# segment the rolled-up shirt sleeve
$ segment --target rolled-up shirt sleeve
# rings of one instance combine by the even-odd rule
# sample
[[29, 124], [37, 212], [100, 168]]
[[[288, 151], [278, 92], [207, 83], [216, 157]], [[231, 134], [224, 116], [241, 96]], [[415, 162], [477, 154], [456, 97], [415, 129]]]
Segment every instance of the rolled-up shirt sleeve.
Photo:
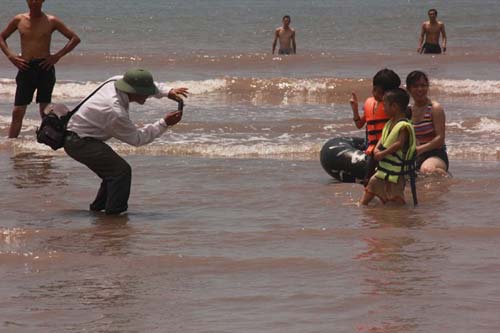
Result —
[[163, 119], [139, 128], [127, 117], [123, 116], [119, 116], [112, 119], [108, 128], [109, 135], [119, 140], [134, 146], [140, 146], [148, 144], [161, 135], [167, 130], [167, 125]]

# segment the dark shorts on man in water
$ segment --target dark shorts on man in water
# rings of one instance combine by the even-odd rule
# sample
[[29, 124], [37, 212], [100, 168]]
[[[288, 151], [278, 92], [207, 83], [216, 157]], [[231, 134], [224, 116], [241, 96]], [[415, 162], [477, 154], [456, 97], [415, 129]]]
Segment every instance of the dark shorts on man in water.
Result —
[[438, 44], [425, 43], [422, 48], [422, 53], [427, 54], [441, 54], [442, 52], [440, 45]]
[[289, 55], [294, 54], [293, 49], [291, 48], [280, 48], [278, 52], [279, 55]]
[[53, 66], [47, 70], [43, 69], [39, 64], [45, 59], [34, 59], [29, 62], [29, 69], [25, 70], [19, 70], [16, 79], [17, 86], [14, 106], [22, 106], [29, 105], [32, 101], [35, 90], [37, 91], [36, 102], [39, 103], [50, 103], [54, 86], [56, 81], [55, 70]]
[[435, 157], [439, 158], [445, 162], [446, 166], [446, 171], [448, 171], [449, 166], [449, 162], [447, 153], [445, 148], [438, 148], [440, 149], [435, 149], [424, 153], [416, 157], [416, 164], [417, 170], [421, 170], [420, 169], [425, 160], [431, 157]]

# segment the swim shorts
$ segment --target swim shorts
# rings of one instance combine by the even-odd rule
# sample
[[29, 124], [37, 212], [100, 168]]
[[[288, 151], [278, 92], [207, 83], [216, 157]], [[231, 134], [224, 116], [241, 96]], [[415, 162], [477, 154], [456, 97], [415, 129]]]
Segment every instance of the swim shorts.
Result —
[[425, 43], [422, 48], [424, 54], [441, 54], [442, 52], [441, 48], [439, 44], [435, 44]]
[[280, 48], [278, 52], [278, 54], [283, 55], [289, 55], [293, 54], [293, 49], [291, 48]]
[[446, 166], [446, 171], [448, 171], [449, 165], [448, 154], [447, 156], [446, 148], [438, 148], [440, 149], [435, 149], [424, 153], [418, 156], [417, 155], [416, 162], [417, 170], [419, 170], [426, 159], [430, 158], [431, 157], [435, 157], [439, 158], [445, 162]]
[[43, 69], [39, 64], [45, 59], [34, 59], [29, 62], [29, 69], [25, 70], [19, 70], [16, 79], [17, 86], [14, 106], [22, 106], [29, 105], [32, 101], [35, 90], [37, 91], [36, 102], [39, 103], [50, 103], [53, 90], [56, 81], [55, 70], [53, 66], [47, 70]]

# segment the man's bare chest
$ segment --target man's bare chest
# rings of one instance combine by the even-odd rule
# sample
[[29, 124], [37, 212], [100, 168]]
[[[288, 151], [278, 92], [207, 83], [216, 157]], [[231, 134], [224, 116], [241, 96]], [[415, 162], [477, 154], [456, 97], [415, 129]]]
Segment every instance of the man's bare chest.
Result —
[[27, 19], [20, 21], [18, 26], [18, 30], [22, 39], [36, 40], [50, 38], [53, 30], [52, 26], [48, 19], [41, 19], [34, 21]]
[[292, 37], [293, 31], [291, 30], [286, 30], [282, 29], [279, 33], [279, 37], [281, 38], [288, 39]]
[[441, 30], [441, 26], [439, 24], [435, 24], [431, 25], [432, 24], [427, 24], [425, 28], [426, 32], [432, 34], [439, 34]]

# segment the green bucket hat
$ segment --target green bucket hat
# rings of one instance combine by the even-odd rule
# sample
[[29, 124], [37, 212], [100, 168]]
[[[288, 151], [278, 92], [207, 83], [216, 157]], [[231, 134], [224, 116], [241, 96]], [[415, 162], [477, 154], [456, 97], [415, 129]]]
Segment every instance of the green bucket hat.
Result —
[[159, 91], [155, 84], [151, 73], [143, 69], [136, 68], [132, 69], [129, 69], [125, 74], [122, 79], [117, 80], [115, 83], [115, 87], [122, 92], [148, 96], [157, 94]]

